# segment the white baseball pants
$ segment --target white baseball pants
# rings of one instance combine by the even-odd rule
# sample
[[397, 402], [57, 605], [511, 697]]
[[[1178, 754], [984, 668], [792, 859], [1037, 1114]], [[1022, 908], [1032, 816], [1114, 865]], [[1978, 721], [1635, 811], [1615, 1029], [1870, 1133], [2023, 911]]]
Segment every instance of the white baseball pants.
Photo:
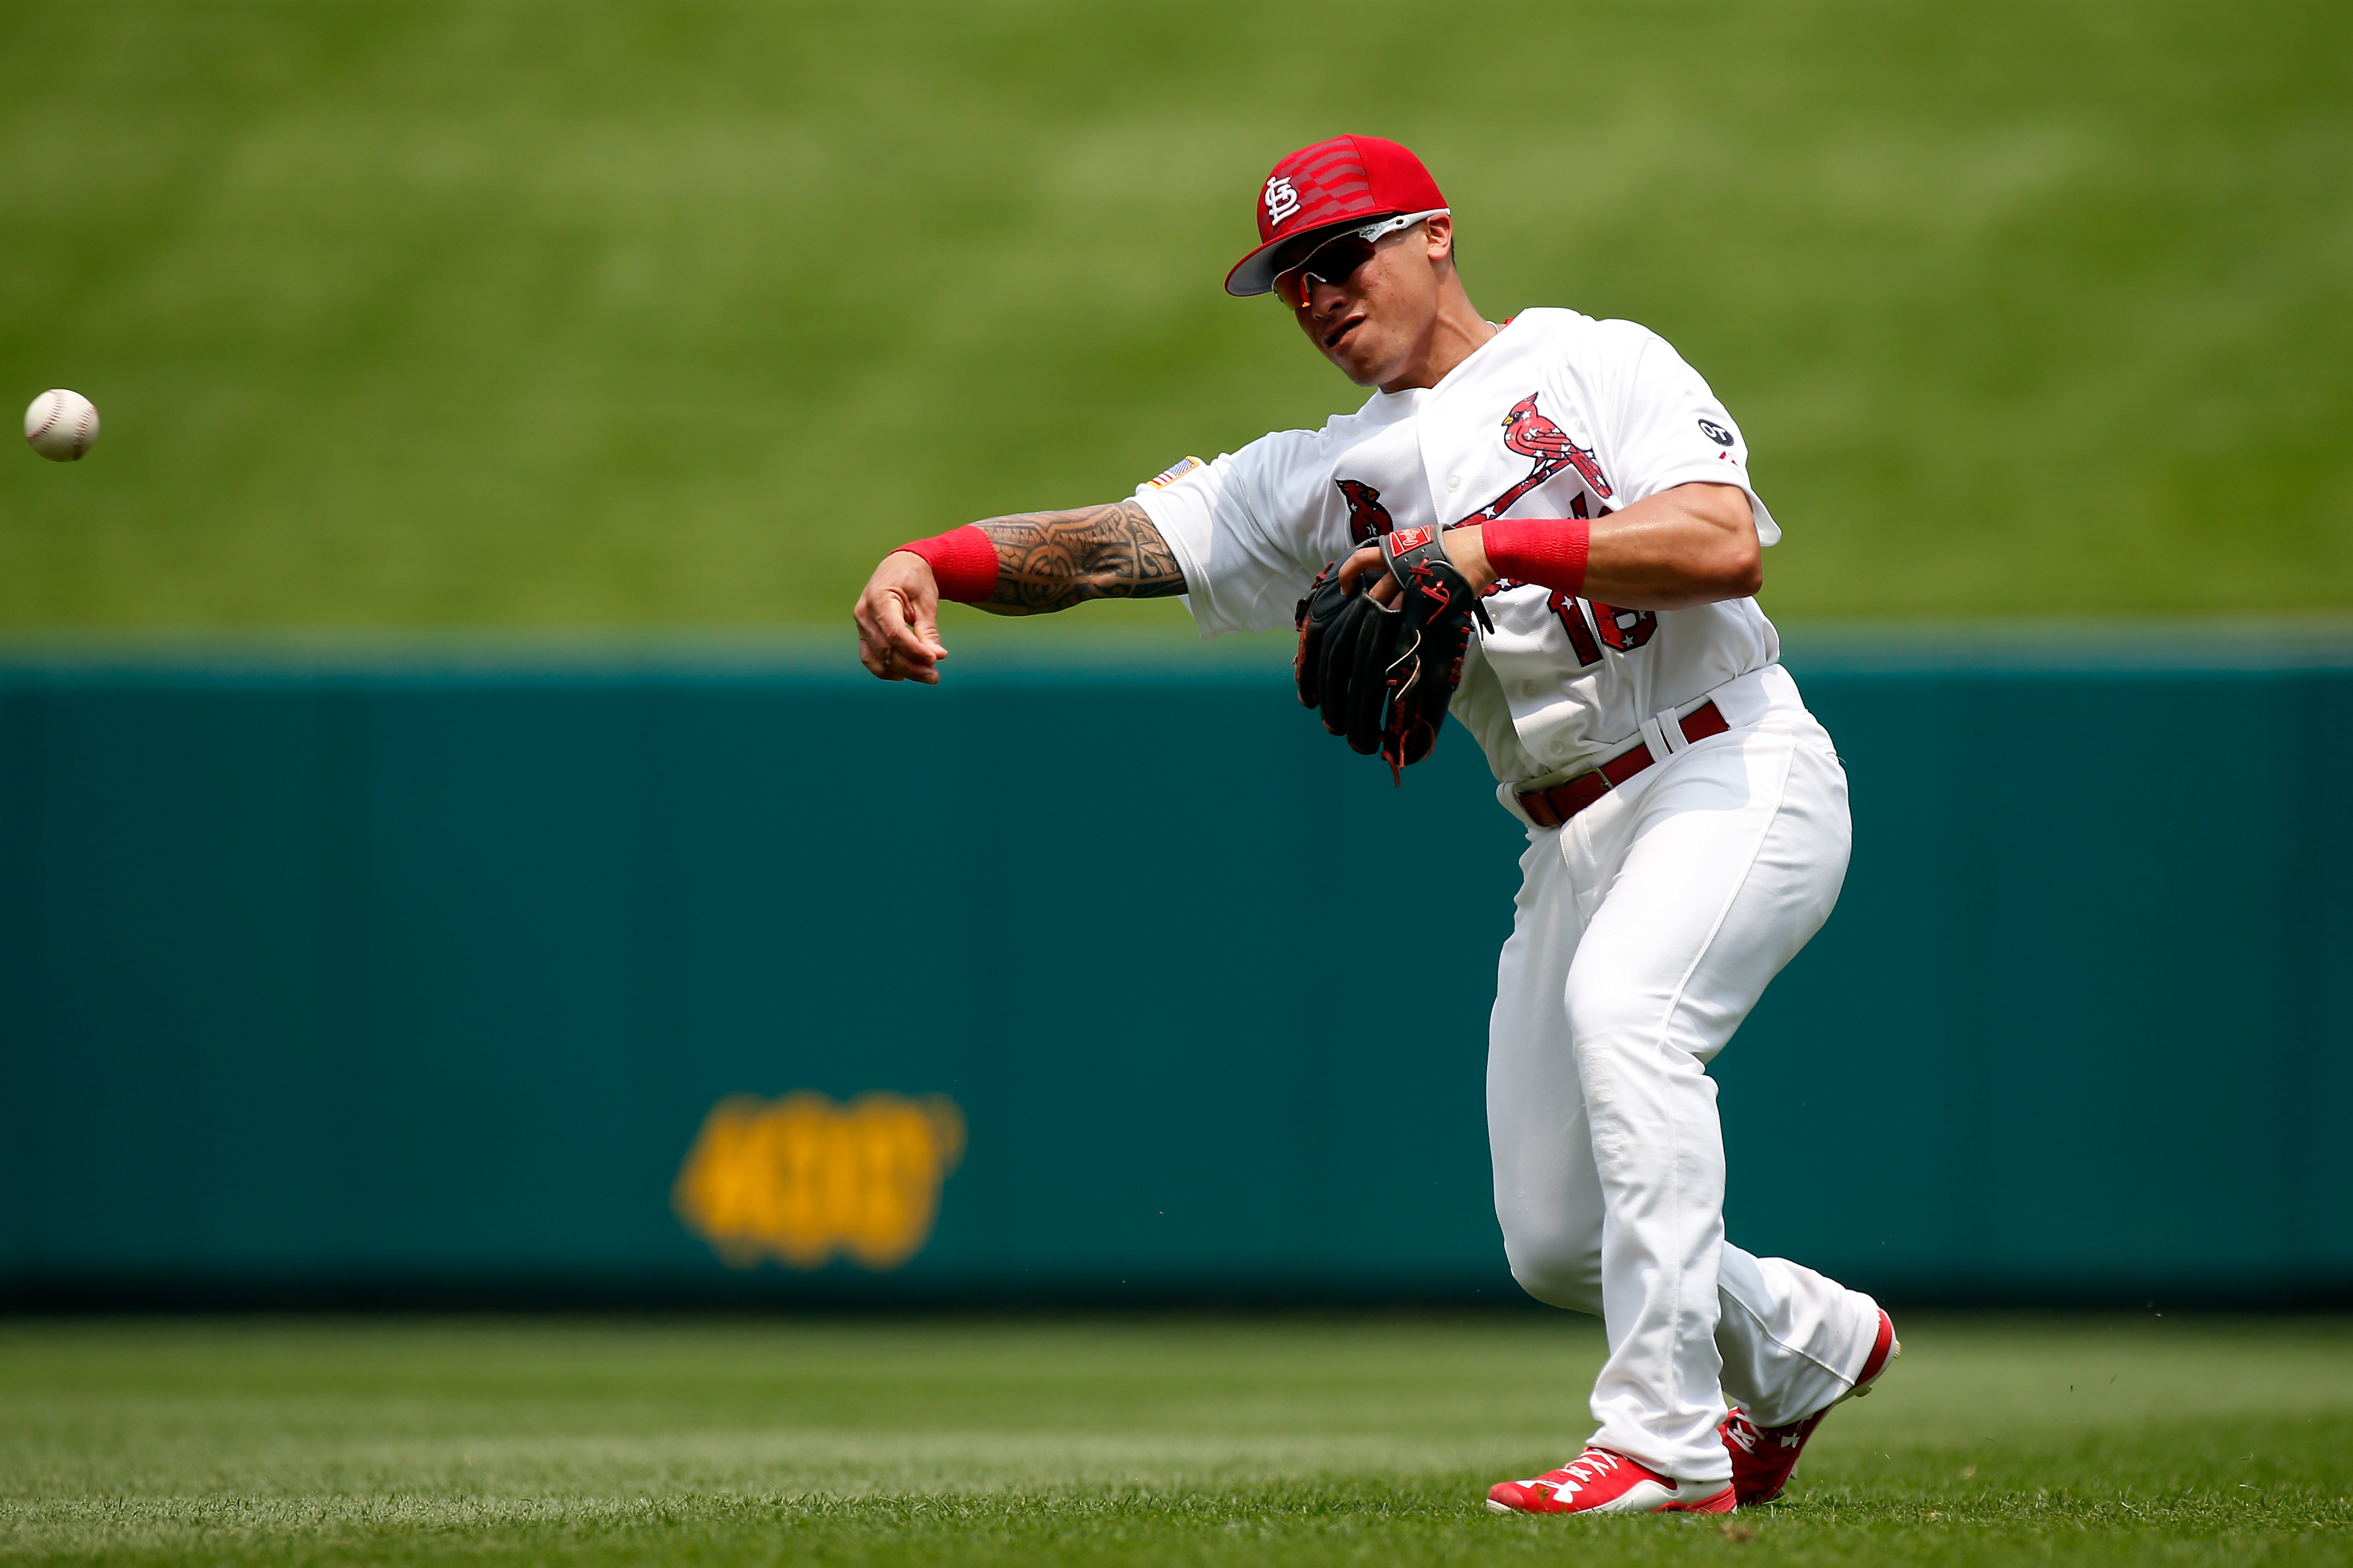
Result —
[[1826, 731], [1803, 706], [1793, 680], [1775, 665], [1712, 693], [1733, 729], [1694, 744], [1671, 732], [1672, 753], [1556, 829], [1531, 828], [1514, 931], [1503, 952], [1491, 1030], [1488, 1105], [1497, 1211], [1514, 1278], [1539, 1300], [1602, 1316], [1609, 1354], [1591, 1398], [1598, 1444], [1682, 1481], [1720, 1482], [1731, 1472], [1716, 1427], [1730, 1398], [1764, 1426], [1799, 1420], [1845, 1392], [1871, 1352], [1878, 1321], [1875, 1302], [1795, 1263], [1745, 1253], [1724, 1239], [1725, 1162], [1715, 1082], [1704, 1071], [1778, 973], [1828, 918], [1842, 881], [1851, 846], [1845, 776]]

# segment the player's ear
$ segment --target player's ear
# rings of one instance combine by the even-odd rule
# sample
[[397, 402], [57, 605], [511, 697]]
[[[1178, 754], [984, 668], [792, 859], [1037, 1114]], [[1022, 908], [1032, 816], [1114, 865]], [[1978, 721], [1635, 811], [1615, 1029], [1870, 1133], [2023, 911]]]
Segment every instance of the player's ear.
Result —
[[1433, 263], [1452, 264], [1454, 239], [1451, 215], [1440, 214], [1424, 221], [1427, 254]]

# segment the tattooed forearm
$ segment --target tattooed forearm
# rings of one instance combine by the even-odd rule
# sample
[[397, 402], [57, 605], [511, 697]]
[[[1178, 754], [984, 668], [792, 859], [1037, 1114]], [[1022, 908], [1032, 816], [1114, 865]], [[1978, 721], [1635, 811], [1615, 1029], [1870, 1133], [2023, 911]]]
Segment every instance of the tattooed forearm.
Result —
[[987, 608], [1008, 615], [1050, 614], [1097, 597], [1166, 597], [1187, 592], [1182, 572], [1172, 551], [1144, 509], [1134, 500], [1102, 506], [989, 519], [977, 524], [997, 546], [999, 564], [997, 588]]

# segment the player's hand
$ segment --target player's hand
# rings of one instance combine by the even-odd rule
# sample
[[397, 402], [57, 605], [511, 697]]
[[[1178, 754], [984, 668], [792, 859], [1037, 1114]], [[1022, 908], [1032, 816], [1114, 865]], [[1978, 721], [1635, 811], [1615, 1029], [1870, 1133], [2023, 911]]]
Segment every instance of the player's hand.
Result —
[[1482, 594], [1497, 581], [1497, 575], [1484, 550], [1482, 529], [1479, 524], [1449, 528], [1441, 532], [1440, 539], [1450, 562], [1472, 587]]
[[855, 605], [853, 616], [860, 636], [860, 661], [871, 673], [885, 680], [911, 679], [925, 684], [938, 684], [937, 661], [948, 656], [938, 634], [938, 586], [930, 563], [922, 557], [904, 551], [891, 552], [877, 567]]
[[[1449, 560], [1474, 588], [1482, 592], [1497, 579], [1484, 551], [1481, 527], [1472, 525], [1444, 530], [1440, 536]], [[1355, 593], [1359, 579], [1368, 573], [1378, 574], [1371, 587], [1375, 602], [1386, 605], [1393, 602], [1399, 590], [1377, 545], [1363, 545], [1340, 566], [1339, 578], [1346, 591]]]

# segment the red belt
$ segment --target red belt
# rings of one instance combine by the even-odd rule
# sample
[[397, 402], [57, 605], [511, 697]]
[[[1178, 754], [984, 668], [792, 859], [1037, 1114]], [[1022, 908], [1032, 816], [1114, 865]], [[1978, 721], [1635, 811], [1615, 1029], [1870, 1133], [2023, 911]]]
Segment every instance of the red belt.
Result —
[[[1541, 827], [1556, 827], [1601, 798], [1606, 794], [1652, 765], [1656, 759], [1644, 742], [1596, 768], [1546, 790], [1518, 794], [1517, 801], [1532, 821]], [[1729, 731], [1730, 726], [1712, 699], [1679, 721], [1677, 726], [1688, 742], [1694, 742]]]

